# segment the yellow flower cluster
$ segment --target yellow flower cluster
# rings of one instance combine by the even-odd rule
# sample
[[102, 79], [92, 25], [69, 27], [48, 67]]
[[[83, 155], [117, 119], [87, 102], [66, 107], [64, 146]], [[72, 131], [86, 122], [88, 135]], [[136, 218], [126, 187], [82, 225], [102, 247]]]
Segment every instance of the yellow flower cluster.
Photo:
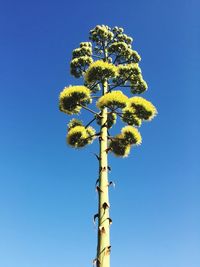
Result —
[[61, 93], [60, 92], [59, 101], [59, 105], [60, 111], [70, 115], [79, 113], [81, 109], [81, 106], [79, 105], [86, 105], [90, 103], [91, 103], [92, 100], [90, 95], [90, 91], [87, 87], [83, 86], [72, 86], [68, 87], [65, 87]]
[[80, 148], [86, 146], [87, 144], [91, 144], [95, 137], [95, 130], [91, 127], [86, 128], [83, 126], [77, 125], [79, 126], [75, 126], [69, 129], [67, 136], [67, 143], [71, 146], [75, 148]]
[[81, 120], [73, 118], [73, 119], [70, 120], [68, 124], [68, 131], [73, 128], [77, 126], [83, 126], [83, 124]]
[[139, 119], [146, 120], [150, 121], [151, 120], [157, 115], [157, 111], [154, 105], [149, 101], [141, 97], [133, 97], [129, 99], [128, 106], [134, 109], [134, 113]]
[[130, 107], [125, 107], [127, 108], [122, 109], [122, 117], [121, 117], [123, 122], [128, 123], [126, 124], [131, 125], [140, 126], [142, 122], [142, 120], [135, 115], [135, 109], [134, 109]]
[[114, 139], [110, 141], [109, 148], [110, 148], [112, 153], [116, 156], [121, 157], [127, 157], [129, 155], [131, 147], [131, 145], [125, 145], [124, 142], [123, 136], [119, 134], [120, 135], [115, 136], [115, 138], [112, 138]]
[[90, 83], [98, 81], [104, 81], [104, 79], [108, 79], [116, 76], [117, 74], [117, 67], [114, 65], [110, 63], [102, 61], [103, 60], [99, 60], [92, 63], [87, 70], [85, 74], [85, 81], [88, 83]]
[[96, 104], [99, 109], [104, 109], [102, 108], [107, 107], [111, 109], [112, 110], [114, 110], [118, 108], [122, 108], [126, 107], [128, 101], [128, 97], [125, 95], [120, 91], [113, 91], [111, 92], [106, 94], [99, 98], [99, 99]]
[[136, 145], [140, 145], [142, 141], [142, 138], [137, 128], [135, 128], [131, 126], [126, 126], [122, 128], [121, 132], [125, 141], [128, 144], [126, 145], [131, 145], [135, 144]]
[[120, 134], [116, 136], [110, 141], [109, 146], [109, 147], [113, 153], [117, 156], [127, 157], [130, 151], [131, 146], [134, 145], [140, 145], [142, 141], [142, 138], [138, 130], [135, 128], [131, 126], [126, 126], [121, 130], [121, 134]]

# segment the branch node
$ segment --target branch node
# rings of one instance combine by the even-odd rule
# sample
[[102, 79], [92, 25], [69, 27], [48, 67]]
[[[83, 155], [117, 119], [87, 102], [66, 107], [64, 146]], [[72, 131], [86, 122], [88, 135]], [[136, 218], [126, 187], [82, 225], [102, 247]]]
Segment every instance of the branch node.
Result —
[[99, 231], [103, 234], [107, 233], [106, 232], [105, 227], [103, 226], [99, 226]]
[[96, 191], [100, 192], [104, 192], [103, 191], [99, 186], [96, 186]]
[[104, 202], [102, 206], [105, 211], [107, 208], [110, 208], [110, 205], [106, 202]]

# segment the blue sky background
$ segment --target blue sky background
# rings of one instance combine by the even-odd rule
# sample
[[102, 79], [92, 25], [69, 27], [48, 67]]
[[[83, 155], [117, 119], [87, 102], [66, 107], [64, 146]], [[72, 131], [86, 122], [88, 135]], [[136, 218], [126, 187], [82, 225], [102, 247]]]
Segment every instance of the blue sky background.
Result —
[[92, 222], [92, 218], [97, 209], [97, 197], [94, 186], [97, 176], [98, 164], [92, 153], [97, 151], [97, 145], [92, 145], [85, 149], [78, 151], [68, 148], [65, 143], [66, 125], [69, 118], [58, 111], [58, 94], [66, 85], [79, 83], [69, 73], [69, 65], [72, 50], [78, 46], [81, 41], [87, 41], [88, 31], [97, 24], [104, 24], [124, 27], [126, 33], [134, 38], [134, 47], [142, 56], [141, 68], [150, 88], [143, 96], [153, 102], [158, 109], [159, 113], [155, 120], [142, 126], [143, 145], [133, 150], [128, 159], [120, 159], [110, 156], [110, 164], [113, 168], [109, 178], [115, 181], [116, 188], [110, 192], [112, 225], [111, 233], [112, 251], [112, 266], [117, 267], [135, 266], [140, 267], [200, 267], [200, 201], [199, 134], [200, 128], [199, 109], [200, 85], [199, 64], [200, 56], [199, 13], [200, 5], [197, 0], [139, 1], [124, 0], [110, 1], [27, 1], [1, 0], [0, 17], [0, 88], [1, 92], [0, 105], [0, 267], [67, 267], [90, 266], [96, 250], [96, 230]]

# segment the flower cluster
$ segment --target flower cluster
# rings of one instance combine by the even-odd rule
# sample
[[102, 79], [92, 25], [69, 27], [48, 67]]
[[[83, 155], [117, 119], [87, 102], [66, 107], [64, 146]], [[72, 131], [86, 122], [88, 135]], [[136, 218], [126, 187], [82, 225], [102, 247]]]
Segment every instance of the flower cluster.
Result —
[[[126, 157], [130, 152], [132, 146], [141, 144], [142, 139], [137, 127], [141, 126], [143, 121], [149, 121], [158, 113], [153, 104], [142, 97], [136, 96], [129, 98], [120, 91], [115, 91], [115, 87], [129, 87], [132, 94], [140, 94], [147, 90], [148, 86], [144, 80], [139, 66], [140, 56], [132, 47], [133, 39], [124, 33], [123, 28], [117, 27], [111, 28], [104, 25], [98, 25], [90, 31], [90, 42], [81, 42], [79, 48], [72, 50], [72, 59], [70, 65], [71, 69], [71, 73], [75, 78], [84, 77], [83, 85], [79, 86], [70, 86], [64, 88], [59, 97], [59, 107], [61, 111], [69, 115], [74, 114], [78, 114], [82, 108], [86, 109], [94, 114], [94, 118], [84, 127], [82, 121], [74, 118], [68, 123], [68, 131], [66, 139], [68, 144], [75, 148], [80, 148], [92, 143], [95, 137], [99, 136], [92, 127], [88, 126], [95, 121], [100, 126], [104, 120], [101, 116], [102, 110], [106, 107], [107, 116], [107, 120], [103, 125], [109, 130], [116, 122], [118, 115], [127, 126], [121, 128], [121, 133], [113, 137], [108, 136], [108, 149], [117, 156]], [[101, 111], [97, 112], [85, 106], [92, 102], [92, 98], [97, 98], [96, 107]], [[107, 92], [103, 91], [102, 96], [96, 96], [92, 95], [105, 86], [107, 87]], [[93, 62], [93, 56], [99, 59]], [[95, 47], [92, 47], [92, 41]]]
[[69, 87], [65, 87], [61, 93], [60, 92], [59, 101], [59, 105], [60, 111], [61, 111], [70, 115], [79, 113], [81, 109], [81, 105], [86, 105], [92, 102], [91, 101], [90, 91], [87, 87], [83, 86], [71, 86]]
[[107, 107], [111, 109], [111, 111], [113, 111], [119, 108], [125, 108], [127, 104], [129, 98], [120, 91], [113, 91], [106, 94], [99, 98], [96, 104], [99, 109], [104, 109], [102, 108]]
[[137, 75], [134, 75], [129, 79], [130, 83], [131, 93], [136, 94], [140, 94], [144, 92], [148, 89], [148, 85], [147, 84], [143, 78], [141, 74]]
[[97, 25], [95, 28], [90, 31], [90, 37], [89, 37], [91, 41], [98, 43], [96, 44], [101, 44], [101, 42], [105, 42], [106, 41], [108, 42], [112, 40], [114, 36], [113, 32], [112, 32], [110, 27], [103, 25]]
[[89, 42], [84, 42], [80, 43], [80, 48], [74, 49], [72, 53], [72, 60], [70, 65], [71, 73], [74, 77], [78, 78], [82, 76], [87, 67], [93, 62], [92, 55], [92, 44]]
[[120, 134], [116, 136], [114, 136], [116, 137], [112, 139], [109, 144], [109, 147], [112, 153], [113, 152], [116, 156], [123, 157], [127, 157], [129, 155], [131, 147], [131, 145], [125, 145], [124, 143], [124, 139], [122, 135]]
[[73, 119], [70, 120], [68, 124], [68, 131], [73, 128], [77, 126], [83, 126], [83, 124], [81, 120], [73, 118]]
[[116, 76], [117, 72], [117, 67], [114, 65], [110, 63], [102, 61], [103, 60], [99, 60], [92, 63], [87, 70], [85, 74], [85, 80], [87, 83], [91, 83], [99, 81], [103, 81], [106, 79], [108, 79]]
[[132, 76], [141, 74], [141, 70], [138, 64], [136, 63], [131, 63], [133, 64], [119, 65], [118, 66], [118, 76], [124, 78], [122, 79], [126, 79]]
[[132, 63], [130, 64], [122, 65], [118, 65], [118, 75], [113, 79], [113, 83], [116, 84], [125, 85], [125, 84], [129, 85], [131, 89], [131, 93], [136, 94], [140, 94], [147, 90], [148, 87], [146, 82], [143, 79], [140, 67], [139, 66], [137, 63]]
[[129, 99], [129, 104], [128, 102], [129, 107], [133, 109], [134, 113], [139, 119], [143, 120], [147, 120], [149, 121], [153, 119], [153, 117], [155, 117], [157, 113], [157, 111], [154, 105], [149, 101], [141, 97], [133, 97]]
[[128, 145], [140, 145], [142, 141], [141, 135], [140, 134], [137, 128], [135, 128], [131, 126], [126, 126], [122, 128], [121, 132], [124, 138], [124, 143]]
[[72, 127], [70, 127], [68, 131], [67, 138], [66, 136], [67, 142], [70, 146], [71, 146], [75, 148], [80, 148], [86, 146], [87, 144], [91, 144], [95, 137], [95, 130], [91, 127], [85, 128], [85, 127], [81, 125], [77, 125]]
[[130, 37], [123, 33], [124, 31], [124, 29], [120, 27], [114, 27], [112, 30], [115, 35], [114, 38], [115, 43], [116, 41], [120, 42], [124, 42], [130, 45], [133, 41], [133, 38]]
[[133, 125], [139, 127], [141, 125], [142, 121], [140, 118], [138, 118], [134, 112], [135, 112], [135, 109], [134, 109], [130, 107], [125, 107], [127, 108], [122, 109], [122, 115], [121, 117], [123, 122], [127, 123], [129, 125]]
[[130, 149], [132, 145], [140, 145], [142, 141], [141, 135], [137, 129], [131, 126], [126, 126], [121, 130], [121, 134], [118, 135], [111, 139], [110, 144], [109, 142], [109, 147], [112, 153], [113, 152], [116, 156], [120, 156], [125, 157], [129, 155]]
[[91, 43], [81, 43], [80, 46], [80, 48], [74, 49], [72, 53], [72, 57], [75, 58], [81, 57], [83, 56], [87, 56], [91, 57], [92, 55], [92, 48]]
[[113, 54], [117, 55], [116, 56], [116, 63], [122, 63], [124, 61], [136, 63], [138, 63], [141, 59], [138, 53], [134, 50], [132, 50], [131, 46], [124, 42], [118, 41], [119, 42], [114, 42], [108, 47], [108, 51], [110, 55]]

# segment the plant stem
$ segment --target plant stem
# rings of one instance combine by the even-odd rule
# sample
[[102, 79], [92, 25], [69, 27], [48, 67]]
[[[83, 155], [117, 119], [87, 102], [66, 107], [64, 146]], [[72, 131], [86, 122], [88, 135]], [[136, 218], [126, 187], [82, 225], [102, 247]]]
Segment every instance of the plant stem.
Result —
[[[108, 148], [107, 141], [107, 136], [108, 136], [106, 124], [107, 120], [107, 108], [104, 108], [101, 113], [102, 119], [101, 117], [100, 137], [99, 168], [99, 187], [100, 189], [98, 193], [99, 194], [98, 213], [99, 220], [98, 221], [98, 235], [97, 258], [97, 267], [110, 267], [110, 236], [109, 203], [109, 199], [108, 188], [109, 190], [108, 181], [108, 163], [107, 146]], [[104, 81], [103, 86], [103, 95], [107, 93], [107, 81]], [[104, 52], [105, 58], [107, 57], [106, 49]]]

